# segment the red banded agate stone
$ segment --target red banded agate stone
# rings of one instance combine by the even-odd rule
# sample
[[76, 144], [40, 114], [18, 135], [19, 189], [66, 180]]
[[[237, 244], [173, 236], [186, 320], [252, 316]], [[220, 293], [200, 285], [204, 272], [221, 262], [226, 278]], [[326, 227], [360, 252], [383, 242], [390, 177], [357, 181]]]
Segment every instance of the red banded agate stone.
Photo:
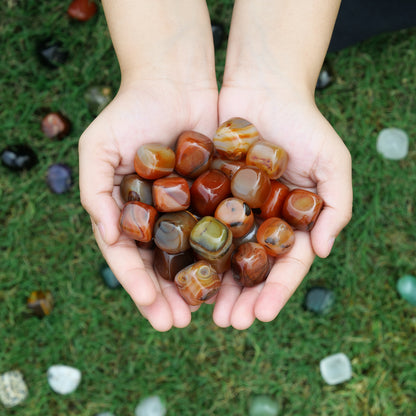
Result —
[[222, 158], [234, 160], [243, 160], [245, 157], [250, 146], [260, 138], [259, 132], [253, 124], [242, 118], [231, 118], [219, 126], [213, 139], [216, 151]]
[[268, 254], [273, 256], [277, 256], [285, 253], [291, 249], [295, 241], [295, 235], [293, 230], [290, 225], [280, 218], [273, 217], [264, 221], [259, 227], [257, 234], [257, 241], [264, 246]]
[[152, 240], [153, 229], [158, 213], [154, 207], [137, 201], [129, 201], [123, 207], [120, 217], [120, 228], [126, 235], [135, 240], [146, 243]]
[[198, 305], [206, 301], [216, 295], [220, 288], [221, 280], [216, 270], [211, 264], [203, 260], [201, 260], [193, 264], [192, 264], [181, 271], [176, 275], [174, 280], [180, 294], [189, 305]]
[[290, 191], [288, 187], [282, 183], [274, 179], [271, 183], [271, 189], [268, 197], [262, 206], [256, 211], [256, 215], [260, 218], [265, 219], [272, 217], [280, 217], [283, 205], [286, 198]]
[[187, 182], [184, 178], [177, 176], [179, 177], [169, 177], [161, 178], [155, 181], [154, 180], [152, 191], [154, 207], [160, 212], [173, 212], [185, 210], [190, 206], [190, 190]]
[[214, 214], [216, 208], [221, 201], [230, 195], [231, 191], [229, 178], [223, 173], [217, 170], [208, 170], [197, 178], [195, 180], [190, 190], [191, 196], [191, 204], [196, 213], [201, 216], [205, 216]]
[[206, 135], [191, 131], [184, 131], [179, 137], [176, 144], [176, 149], [175, 153], [176, 157], [175, 170], [180, 175], [191, 178], [195, 178], [207, 170], [208, 170], [214, 150], [213, 142]]
[[301, 189], [294, 189], [289, 193], [284, 202], [282, 210], [282, 217], [293, 227], [299, 230], [308, 231], [312, 229], [323, 207], [323, 199], [318, 195], [309, 191]]
[[277, 179], [283, 174], [286, 169], [288, 161], [288, 155], [284, 149], [274, 144], [267, 141], [261, 140], [253, 144], [248, 150], [246, 158], [246, 165], [255, 166], [263, 170], [272, 179]]
[[173, 150], [167, 146], [159, 143], [148, 143], [140, 146], [136, 152], [134, 159], [134, 166], [135, 170], [139, 176], [145, 179], [154, 180], [169, 175], [173, 170], [175, 166], [175, 154]]
[[231, 181], [231, 191], [233, 196], [244, 201], [252, 208], [258, 208], [262, 206], [268, 197], [271, 188], [270, 179], [265, 173], [265, 172], [254, 166], [247, 166], [238, 170], [234, 175]]

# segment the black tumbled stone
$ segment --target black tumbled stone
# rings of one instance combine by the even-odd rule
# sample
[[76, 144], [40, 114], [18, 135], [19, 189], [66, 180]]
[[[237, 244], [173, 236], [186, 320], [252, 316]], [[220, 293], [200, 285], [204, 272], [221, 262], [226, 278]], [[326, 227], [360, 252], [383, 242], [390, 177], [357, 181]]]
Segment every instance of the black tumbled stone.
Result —
[[22, 144], [17, 144], [6, 147], [1, 153], [1, 159], [3, 164], [7, 167], [12, 170], [18, 171], [31, 168], [37, 164], [38, 160], [37, 156], [33, 150], [29, 146]]
[[67, 61], [68, 57], [68, 52], [64, 48], [62, 42], [55, 40], [50, 39], [46, 39], [38, 44], [38, 48], [37, 49], [40, 60], [43, 64], [51, 68], [56, 68], [62, 65]]
[[219, 49], [221, 46], [224, 39], [224, 29], [222, 25], [215, 23], [214, 23], [211, 25], [214, 43], [214, 47], [215, 49]]

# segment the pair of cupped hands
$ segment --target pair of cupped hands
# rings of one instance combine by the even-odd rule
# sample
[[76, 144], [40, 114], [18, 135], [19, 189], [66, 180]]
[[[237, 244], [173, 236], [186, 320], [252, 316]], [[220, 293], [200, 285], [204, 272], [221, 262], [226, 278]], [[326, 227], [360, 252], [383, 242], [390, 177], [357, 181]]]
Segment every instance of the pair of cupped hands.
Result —
[[199, 308], [185, 303], [173, 283], [163, 279], [153, 270], [153, 250], [139, 250], [134, 242], [120, 232], [119, 219], [122, 203], [118, 187], [124, 175], [135, 172], [133, 162], [136, 150], [143, 143], [162, 142], [173, 147], [178, 136], [185, 130], [194, 130], [212, 138], [219, 124], [232, 117], [242, 117], [254, 124], [263, 138], [284, 148], [289, 154], [288, 168], [281, 180], [290, 187], [298, 187], [317, 192], [325, 202], [324, 208], [312, 232], [296, 231], [296, 243], [289, 253], [277, 258], [266, 281], [255, 287], [243, 288], [233, 279], [231, 271], [224, 274], [220, 291], [213, 301], [213, 321], [220, 327], [232, 326], [237, 329], [247, 329], [257, 319], [264, 322], [274, 320], [309, 270], [316, 255], [323, 258], [329, 255], [336, 237], [351, 218], [352, 196], [350, 155], [343, 142], [315, 105], [314, 92], [284, 80], [264, 83], [245, 77], [225, 77], [219, 93], [216, 78], [211, 76], [204, 80], [180, 82], [167, 78], [128, 79], [122, 82], [118, 94], [82, 135], [79, 146], [81, 203], [90, 215], [94, 234], [99, 247], [108, 264], [141, 313], [157, 331], [166, 331], [173, 327], [186, 327], [191, 321], [191, 315]]

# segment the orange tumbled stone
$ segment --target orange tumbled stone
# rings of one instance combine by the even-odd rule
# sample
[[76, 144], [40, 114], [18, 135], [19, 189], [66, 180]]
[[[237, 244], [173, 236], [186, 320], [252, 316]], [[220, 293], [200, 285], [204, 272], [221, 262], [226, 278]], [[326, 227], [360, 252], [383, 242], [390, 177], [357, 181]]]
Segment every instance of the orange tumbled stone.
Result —
[[318, 195], [309, 191], [301, 189], [294, 189], [289, 193], [284, 202], [282, 210], [282, 217], [293, 227], [299, 230], [306, 231], [310, 231], [313, 227], [323, 207], [323, 199]]
[[173, 212], [185, 210], [190, 206], [190, 190], [187, 181], [181, 177], [165, 177], [154, 181], [152, 189], [153, 203], [157, 211], [162, 212]]
[[264, 221], [259, 227], [257, 234], [257, 241], [264, 246], [269, 255], [276, 256], [286, 253], [291, 249], [295, 241], [295, 235], [293, 230], [289, 224], [280, 218], [273, 217]]
[[280, 217], [283, 205], [286, 198], [290, 191], [288, 187], [282, 183], [274, 179], [271, 183], [271, 189], [268, 197], [264, 203], [261, 207], [257, 209], [256, 214], [259, 218], [265, 219], [273, 217]]
[[148, 143], [140, 146], [136, 152], [134, 159], [134, 166], [135, 170], [139, 176], [145, 179], [154, 180], [168, 175], [173, 172], [175, 165], [175, 154], [171, 148], [159, 143]]

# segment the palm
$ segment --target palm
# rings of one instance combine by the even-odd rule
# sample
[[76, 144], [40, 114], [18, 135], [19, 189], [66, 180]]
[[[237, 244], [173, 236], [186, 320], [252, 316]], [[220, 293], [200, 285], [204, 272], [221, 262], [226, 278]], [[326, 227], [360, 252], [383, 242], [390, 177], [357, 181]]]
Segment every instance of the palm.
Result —
[[312, 263], [316, 253], [322, 256], [329, 255], [328, 243], [337, 228], [342, 228], [349, 219], [336, 217], [341, 203], [347, 206], [350, 190], [348, 186], [350, 175], [349, 154], [341, 140], [315, 106], [312, 97], [300, 96], [284, 87], [278, 89], [266, 88], [246, 88], [242, 85], [223, 85], [219, 102], [220, 122], [234, 116], [246, 118], [258, 128], [262, 137], [283, 147], [289, 154], [288, 168], [281, 179], [291, 187], [299, 187], [318, 192], [325, 200], [325, 208], [312, 233], [296, 231], [296, 243], [291, 251], [277, 260], [265, 284], [255, 288], [241, 289], [233, 280], [230, 275], [225, 277], [223, 288], [218, 297], [213, 319], [221, 326], [233, 325], [238, 328], [247, 328], [256, 317], [261, 320], [268, 321], [274, 318], [303, 279]]
[[190, 309], [174, 289], [172, 284], [157, 277], [153, 270], [152, 252], [148, 250], [138, 250], [134, 242], [119, 233], [118, 223], [122, 202], [119, 195], [119, 185], [123, 176], [134, 171], [134, 156], [137, 149], [142, 143], [163, 142], [172, 147], [179, 134], [185, 130], [195, 130], [211, 136], [217, 125], [217, 89], [180, 89], [168, 82], [159, 82], [155, 85], [142, 83], [137, 87], [122, 89], [114, 100], [92, 124], [86, 131], [80, 141], [80, 179], [81, 195], [84, 206], [94, 219], [94, 213], [100, 211], [100, 218], [106, 217], [105, 239], [94, 225], [97, 242], [108, 263], [144, 316], [148, 317], [153, 326], [160, 330], [169, 329], [171, 325], [184, 326], [190, 322]]

